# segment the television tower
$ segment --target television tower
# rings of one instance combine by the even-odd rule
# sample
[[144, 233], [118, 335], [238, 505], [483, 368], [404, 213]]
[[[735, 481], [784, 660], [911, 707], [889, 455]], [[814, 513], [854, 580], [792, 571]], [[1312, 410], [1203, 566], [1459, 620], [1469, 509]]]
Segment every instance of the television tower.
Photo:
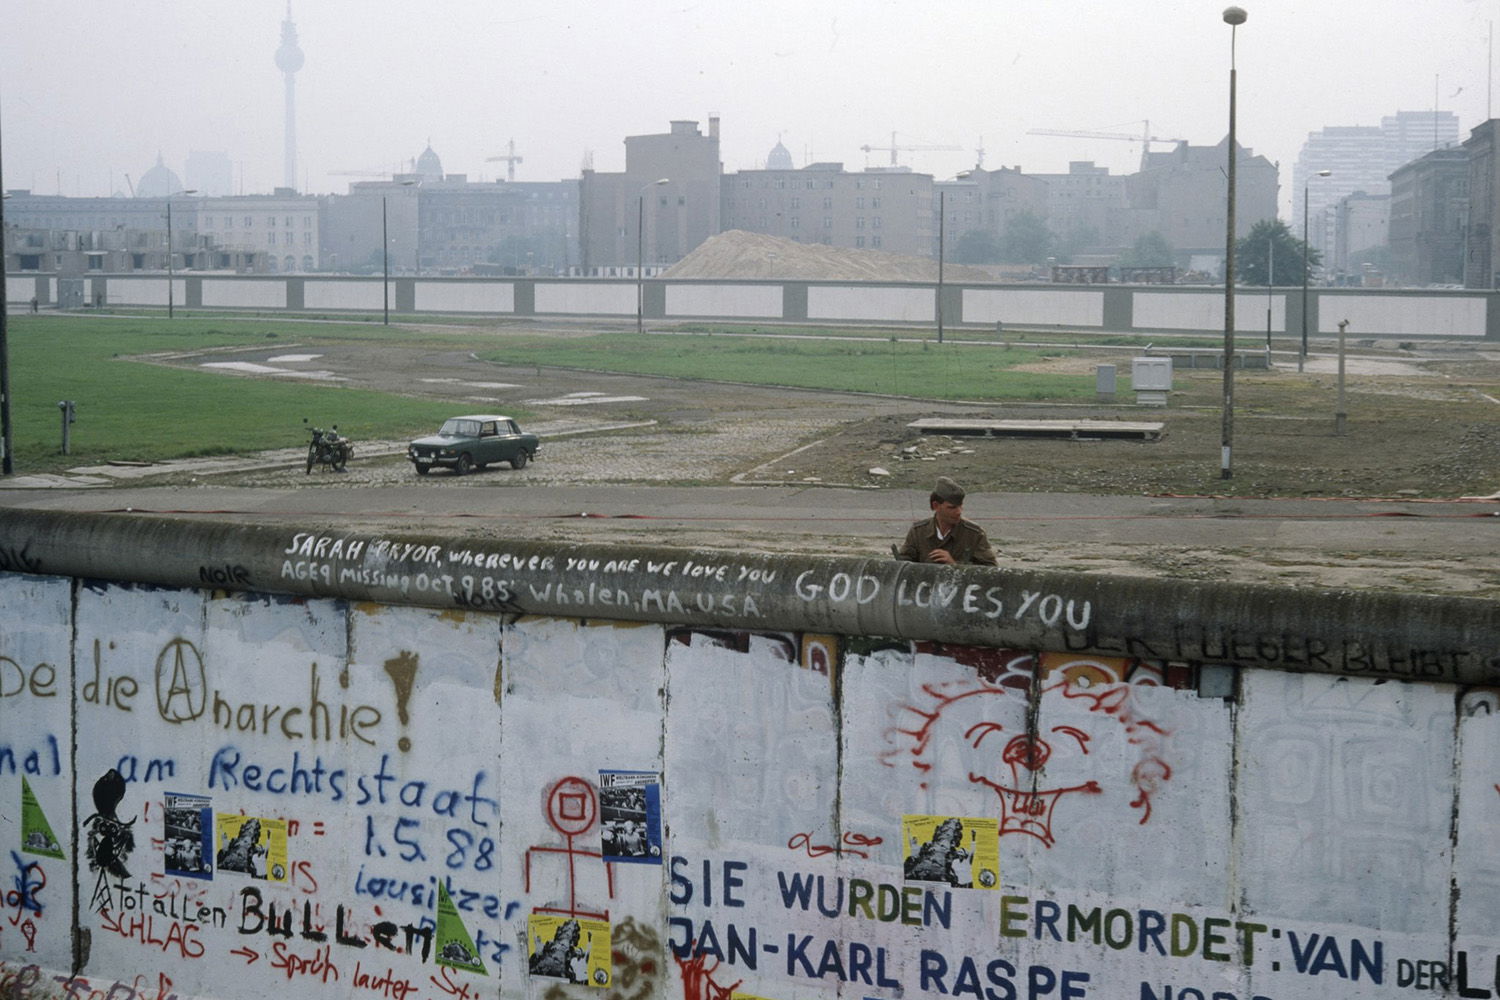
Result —
[[291, 18], [291, 4], [288, 0], [286, 19], [282, 22], [281, 43], [275, 57], [277, 67], [284, 73], [285, 93], [284, 169], [284, 187], [296, 189], [297, 161], [295, 115], [295, 74], [303, 67], [304, 55], [298, 44], [296, 28]]

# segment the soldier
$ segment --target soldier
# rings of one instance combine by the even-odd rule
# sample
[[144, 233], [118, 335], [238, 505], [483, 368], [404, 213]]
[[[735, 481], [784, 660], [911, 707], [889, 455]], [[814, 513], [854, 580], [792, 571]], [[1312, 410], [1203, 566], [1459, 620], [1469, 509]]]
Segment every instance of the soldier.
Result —
[[966, 493], [952, 478], [940, 477], [929, 498], [933, 517], [914, 523], [900, 547], [893, 546], [893, 553], [898, 560], [920, 562], [929, 562], [947, 565], [998, 565], [996, 555], [983, 529], [976, 524], [962, 518], [962, 507]]

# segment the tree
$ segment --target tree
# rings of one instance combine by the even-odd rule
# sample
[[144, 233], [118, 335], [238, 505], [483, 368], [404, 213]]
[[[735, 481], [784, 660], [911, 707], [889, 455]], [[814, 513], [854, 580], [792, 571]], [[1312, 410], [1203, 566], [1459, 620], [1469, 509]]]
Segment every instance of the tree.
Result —
[[[1236, 275], [1239, 282], [1246, 285], [1268, 285], [1268, 276], [1274, 279], [1271, 284], [1282, 286], [1302, 284], [1304, 277], [1304, 252], [1309, 273], [1317, 270], [1321, 262], [1321, 252], [1307, 246], [1305, 241], [1296, 239], [1285, 223], [1279, 220], [1263, 220], [1256, 223], [1248, 235], [1235, 243]], [[1274, 275], [1267, 274], [1274, 259]]]
[[1098, 228], [1085, 223], [1075, 223], [1059, 238], [1057, 254], [1060, 260], [1070, 261], [1074, 255], [1082, 253], [1089, 248], [1097, 246], [1100, 240]]
[[1169, 267], [1175, 264], [1175, 250], [1160, 232], [1153, 230], [1139, 236], [1133, 246], [1121, 254], [1119, 264], [1124, 267]]
[[999, 246], [1001, 263], [1043, 265], [1052, 252], [1053, 236], [1043, 220], [1032, 213], [1023, 211], [1009, 218], [1001, 237]]
[[968, 264], [987, 264], [998, 263], [1000, 259], [1000, 248], [994, 236], [986, 230], [970, 230], [963, 233], [954, 245], [950, 257], [954, 262]]

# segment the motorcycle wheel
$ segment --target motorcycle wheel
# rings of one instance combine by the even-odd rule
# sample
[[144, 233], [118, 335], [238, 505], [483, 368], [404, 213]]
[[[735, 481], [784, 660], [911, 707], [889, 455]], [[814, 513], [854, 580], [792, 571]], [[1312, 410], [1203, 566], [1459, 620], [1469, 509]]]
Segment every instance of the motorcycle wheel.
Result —
[[352, 449], [346, 448], [341, 448], [336, 450], [332, 458], [331, 466], [334, 471], [339, 472], [344, 471], [347, 462], [352, 453]]
[[316, 450], [314, 447], [310, 447], [307, 456], [305, 474], [310, 474], [312, 468], [315, 463], [316, 457]]

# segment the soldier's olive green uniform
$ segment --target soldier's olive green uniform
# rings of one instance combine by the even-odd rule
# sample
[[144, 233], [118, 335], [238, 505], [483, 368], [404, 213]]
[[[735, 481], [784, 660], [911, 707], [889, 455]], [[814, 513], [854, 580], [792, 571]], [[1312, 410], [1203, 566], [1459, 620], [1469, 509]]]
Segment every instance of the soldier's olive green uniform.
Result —
[[945, 540], [939, 543], [936, 516], [914, 523], [896, 554], [896, 558], [907, 561], [926, 562], [928, 554], [938, 547], [947, 550], [957, 564], [998, 565], [997, 557], [983, 529], [972, 522], [961, 518]]

